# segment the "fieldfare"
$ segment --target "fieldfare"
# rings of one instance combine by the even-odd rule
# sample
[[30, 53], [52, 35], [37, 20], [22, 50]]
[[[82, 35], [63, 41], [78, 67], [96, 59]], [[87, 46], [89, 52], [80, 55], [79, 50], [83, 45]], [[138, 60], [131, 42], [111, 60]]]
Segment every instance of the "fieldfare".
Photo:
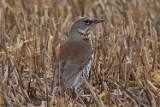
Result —
[[69, 32], [69, 34], [68, 38], [60, 47], [60, 51], [56, 59], [54, 65], [54, 69], [51, 84], [51, 88], [50, 92], [52, 92], [53, 88], [53, 85], [58, 86], [56, 85], [61, 83], [61, 82], [59, 78], [62, 77], [66, 78], [65, 79], [65, 87], [68, 88], [73, 87], [75, 90], [82, 84], [83, 80], [83, 76], [88, 75], [91, 67], [91, 64], [93, 55], [93, 51], [92, 46], [91, 46], [89, 37], [88, 37], [91, 27], [96, 24], [104, 21], [103, 19], [99, 19], [87, 17], [83, 17], [79, 19], [72, 25], [72, 26]]

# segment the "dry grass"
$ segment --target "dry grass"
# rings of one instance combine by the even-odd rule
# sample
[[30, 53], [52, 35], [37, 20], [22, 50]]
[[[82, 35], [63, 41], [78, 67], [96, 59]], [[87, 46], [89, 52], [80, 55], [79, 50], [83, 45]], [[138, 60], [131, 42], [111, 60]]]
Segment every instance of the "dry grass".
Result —
[[[46, 106], [61, 106], [66, 107], [73, 106], [71, 107], [84, 106], [89, 107], [93, 106], [106, 107], [156, 107], [160, 106], [160, 17], [160, 0], [80, 0], [1, 0], [0, 3], [0, 96], [1, 94], [0, 102], [1, 106], [31, 106], [40, 105], [41, 107]], [[60, 87], [60, 96], [57, 98], [48, 94], [46, 90], [49, 86], [50, 79], [52, 74], [52, 68], [55, 56], [54, 48], [65, 41], [71, 25], [80, 16], [92, 16], [105, 19], [105, 23], [100, 24], [93, 29], [93, 34], [92, 38], [95, 52], [91, 72], [89, 78], [84, 78], [84, 83], [78, 92], [77, 98], [73, 99], [70, 94], [72, 90], [64, 91]]]

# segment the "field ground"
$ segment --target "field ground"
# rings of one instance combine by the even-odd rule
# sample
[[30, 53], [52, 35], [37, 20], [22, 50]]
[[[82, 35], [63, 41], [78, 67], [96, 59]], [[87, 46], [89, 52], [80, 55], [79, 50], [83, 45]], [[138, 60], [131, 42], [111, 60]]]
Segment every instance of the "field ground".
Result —
[[[1, 0], [0, 3], [0, 96], [0, 106], [27, 106], [31, 107], [35, 106], [46, 107], [44, 106], [67, 107], [79, 107], [83, 106], [88, 107], [97, 107], [95, 106], [104, 107], [160, 107], [160, 0]], [[52, 72], [52, 68], [56, 54], [56, 47], [63, 43], [66, 39], [70, 28], [74, 21], [78, 19], [81, 16], [87, 16], [99, 18], [103, 18], [105, 22], [94, 27], [91, 33], [93, 34], [92, 39], [94, 50], [94, 57], [89, 78], [84, 78], [84, 83], [77, 91], [78, 94], [76, 98], [71, 97], [72, 89], [64, 90], [63, 86], [58, 88], [60, 94], [58, 96], [48, 95], [48, 91], [45, 90], [49, 87]]]

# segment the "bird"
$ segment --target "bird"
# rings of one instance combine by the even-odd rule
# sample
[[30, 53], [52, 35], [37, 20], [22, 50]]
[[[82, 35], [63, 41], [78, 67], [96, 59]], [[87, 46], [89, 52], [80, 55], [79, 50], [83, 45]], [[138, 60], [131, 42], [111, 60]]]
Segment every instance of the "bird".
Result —
[[54, 63], [53, 73], [50, 88], [50, 92], [52, 92], [54, 86], [60, 85], [61, 82], [60, 77], [64, 77], [65, 79], [65, 83], [64, 83], [66, 88], [71, 88], [71, 87], [75, 90], [79, 87], [80, 87], [83, 82], [83, 76], [88, 76], [90, 71], [93, 57], [93, 48], [91, 44], [89, 36], [88, 36], [90, 31], [92, 27], [98, 23], [104, 22], [104, 20], [102, 19], [98, 19], [93, 17], [89, 17], [85, 16], [87, 17], [82, 17], [73, 23], [73, 24], [69, 32], [69, 34], [67, 39], [64, 43], [60, 45], [59, 49], [58, 49], [59, 51]]

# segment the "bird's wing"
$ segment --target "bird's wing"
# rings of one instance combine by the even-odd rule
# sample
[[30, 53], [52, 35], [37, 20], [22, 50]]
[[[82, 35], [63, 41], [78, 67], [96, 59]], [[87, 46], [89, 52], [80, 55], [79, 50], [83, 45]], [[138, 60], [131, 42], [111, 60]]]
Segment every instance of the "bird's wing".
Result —
[[77, 75], [80, 73], [80, 72], [82, 68], [83, 70], [82, 65], [75, 65], [69, 62], [67, 62], [65, 66], [60, 69], [64, 69], [61, 71], [61, 74], [64, 78], [65, 76], [66, 86], [66, 87], [70, 87], [72, 84]]
[[[71, 42], [67, 42], [61, 46], [61, 50], [58, 57], [57, 64], [58, 62], [60, 66], [59, 67], [60, 72], [61, 76], [65, 77], [66, 83], [66, 87], [70, 87], [73, 82], [75, 79], [78, 74], [79, 76], [79, 73], [83, 70], [85, 66], [91, 58], [92, 56], [91, 57], [92, 51], [92, 49], [90, 44], [84, 41], [79, 41], [73, 42], [73, 41]], [[56, 66], [55, 68], [57, 68]]]

